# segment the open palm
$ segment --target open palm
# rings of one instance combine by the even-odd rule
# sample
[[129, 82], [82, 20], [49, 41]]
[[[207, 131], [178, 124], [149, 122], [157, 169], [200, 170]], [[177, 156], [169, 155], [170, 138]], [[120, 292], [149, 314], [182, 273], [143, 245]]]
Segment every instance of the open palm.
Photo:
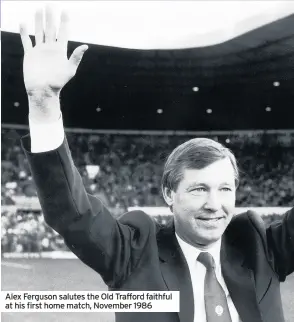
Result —
[[25, 87], [28, 93], [43, 90], [48, 90], [59, 93], [66, 83], [74, 76], [85, 51], [88, 49], [87, 45], [83, 45], [76, 48], [69, 59], [67, 59], [68, 27], [68, 18], [66, 14], [62, 12], [60, 26], [57, 40], [56, 37], [56, 28], [54, 24], [52, 12], [50, 8], [46, 8], [46, 26], [44, 31], [43, 24], [43, 11], [37, 11], [35, 17], [35, 33], [36, 45], [33, 47], [25, 26], [21, 24], [20, 33], [24, 51], [23, 71]]

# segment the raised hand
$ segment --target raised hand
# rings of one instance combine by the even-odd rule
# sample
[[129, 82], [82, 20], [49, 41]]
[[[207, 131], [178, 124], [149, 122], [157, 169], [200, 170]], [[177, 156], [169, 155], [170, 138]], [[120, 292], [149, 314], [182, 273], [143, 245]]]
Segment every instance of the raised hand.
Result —
[[46, 19], [44, 31], [43, 24], [43, 14], [42, 10], [38, 10], [35, 15], [35, 33], [36, 45], [33, 47], [26, 28], [22, 23], [20, 26], [20, 33], [24, 51], [23, 71], [24, 77], [24, 81], [27, 92], [30, 95], [36, 92], [48, 91], [59, 94], [64, 85], [74, 76], [85, 51], [87, 50], [88, 46], [84, 45], [77, 47], [68, 60], [67, 57], [68, 31], [68, 18], [66, 13], [62, 12], [59, 32], [56, 40], [56, 27], [54, 24], [54, 17], [51, 9], [47, 6], [45, 16]]

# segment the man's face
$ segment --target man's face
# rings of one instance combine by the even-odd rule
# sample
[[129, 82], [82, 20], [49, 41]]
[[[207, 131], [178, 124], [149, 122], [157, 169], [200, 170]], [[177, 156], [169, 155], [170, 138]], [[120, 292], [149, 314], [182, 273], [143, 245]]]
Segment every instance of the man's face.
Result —
[[189, 244], [204, 248], [217, 241], [222, 235], [232, 218], [235, 208], [235, 195], [236, 189], [234, 171], [231, 161], [228, 158], [217, 161], [202, 169], [185, 169], [183, 173], [183, 178], [180, 182], [176, 191], [171, 191], [169, 200], [165, 199], [172, 205], [175, 218], [175, 228], [178, 235]]

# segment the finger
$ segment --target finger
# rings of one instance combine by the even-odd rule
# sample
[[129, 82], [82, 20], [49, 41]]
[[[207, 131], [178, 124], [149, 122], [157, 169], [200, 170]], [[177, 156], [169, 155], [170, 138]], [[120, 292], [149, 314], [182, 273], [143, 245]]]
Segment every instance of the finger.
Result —
[[62, 44], [66, 46], [67, 46], [68, 38], [68, 26], [69, 18], [66, 12], [62, 11], [60, 24], [57, 41]]
[[56, 28], [54, 22], [54, 17], [52, 8], [49, 6], [47, 6], [45, 11], [46, 13], [46, 22], [45, 37], [45, 41], [48, 42], [55, 42], [56, 38]]
[[38, 10], [37, 10], [35, 14], [35, 38], [36, 44], [38, 44], [43, 43], [44, 39], [43, 21], [43, 14], [42, 9]]
[[76, 67], [76, 69], [79, 65], [85, 52], [88, 48], [88, 46], [86, 45], [82, 45], [75, 49], [70, 58], [69, 61], [75, 65]]
[[23, 47], [25, 52], [31, 48], [32, 48], [32, 42], [30, 38], [28, 33], [27, 28], [24, 24], [21, 24], [20, 27], [20, 34]]

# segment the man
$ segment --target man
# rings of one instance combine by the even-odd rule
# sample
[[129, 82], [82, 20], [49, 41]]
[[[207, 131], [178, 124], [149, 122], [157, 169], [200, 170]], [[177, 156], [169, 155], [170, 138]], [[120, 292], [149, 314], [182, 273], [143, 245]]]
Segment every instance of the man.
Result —
[[266, 229], [258, 215], [250, 211], [234, 217], [235, 196], [239, 178], [238, 169], [234, 155], [220, 144], [208, 139], [193, 139], [177, 147], [169, 157], [165, 165], [162, 182], [163, 195], [175, 217], [168, 227], [160, 227], [142, 211], [128, 212], [118, 220], [114, 219], [100, 200], [86, 193], [80, 176], [73, 162], [63, 128], [59, 100], [59, 95], [62, 88], [75, 74], [87, 46], [79, 46], [68, 60], [66, 56], [67, 40], [67, 17], [63, 13], [57, 40], [51, 11], [46, 9], [46, 26], [43, 34], [43, 12], [36, 12], [36, 45], [34, 49], [24, 26], [20, 31], [24, 52], [24, 78], [29, 104], [30, 136], [22, 138], [22, 144], [30, 165], [46, 221], [54, 229], [63, 236], [68, 247], [86, 264], [100, 274], [110, 290], [158, 291], [180, 290], [180, 313], [116, 313], [117, 322], [177, 322], [215, 322], [280, 322], [284, 321], [279, 284], [294, 271], [294, 209], [287, 212], [281, 222]]

